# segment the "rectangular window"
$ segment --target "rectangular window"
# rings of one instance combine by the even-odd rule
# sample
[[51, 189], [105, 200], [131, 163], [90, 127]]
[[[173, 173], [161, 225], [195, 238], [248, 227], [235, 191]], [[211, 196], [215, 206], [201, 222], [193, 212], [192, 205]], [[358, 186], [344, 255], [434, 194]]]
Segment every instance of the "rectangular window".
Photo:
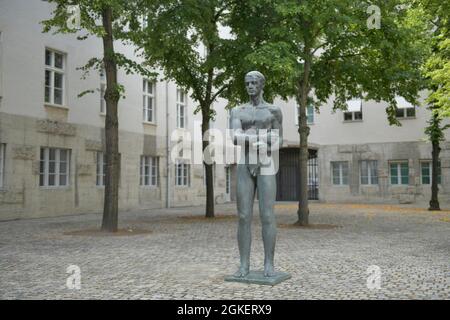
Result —
[[390, 180], [392, 185], [408, 185], [409, 183], [409, 166], [408, 161], [402, 161], [400, 162], [391, 162], [390, 165]]
[[190, 164], [183, 162], [185, 161], [177, 160], [175, 164], [175, 182], [176, 186], [189, 186], [190, 184]]
[[415, 117], [416, 113], [415, 111], [417, 110], [414, 108], [406, 108], [406, 117], [411, 118], [411, 117]]
[[101, 152], [97, 152], [96, 167], [96, 185], [99, 186], [104, 186], [105, 184], [106, 164], [106, 157], [105, 153]]
[[367, 160], [365, 161], [361, 161], [360, 164], [360, 170], [361, 184], [364, 185], [377, 185], [378, 183], [378, 176], [377, 161], [375, 160]]
[[[310, 105], [307, 106], [306, 110], [307, 124], [313, 124], [314, 122], [314, 106], [310, 104]], [[298, 125], [299, 109], [299, 107], [296, 103], [295, 108], [295, 125], [299, 126]]]
[[[421, 161], [421, 183], [424, 184], [431, 184], [432, 180], [432, 161], [428, 160], [426, 161]], [[439, 160], [438, 165], [438, 184], [441, 184], [441, 163]]]
[[332, 174], [333, 184], [336, 185], [348, 185], [348, 170], [349, 166], [347, 161], [334, 161], [336, 162], [331, 162], [332, 168]]
[[143, 82], [143, 118], [145, 122], [149, 122], [154, 123], [155, 121], [155, 105], [154, 107], [155, 99], [155, 85], [154, 83], [149, 81], [149, 80], [144, 79]]
[[159, 166], [159, 158], [155, 157], [147, 156], [141, 156], [140, 171], [140, 185], [143, 186], [157, 186], [158, 184]]
[[181, 89], [177, 89], [177, 128], [186, 128], [186, 96], [185, 92]]
[[64, 105], [64, 96], [65, 76], [64, 72], [65, 66], [65, 55], [62, 53], [54, 51], [55, 50], [46, 49], [45, 54], [45, 102], [50, 104], [59, 105]]
[[362, 100], [349, 100], [351, 101], [347, 101], [347, 109], [344, 113], [344, 121], [346, 122], [357, 121], [361, 121], [363, 120], [362, 107]]
[[6, 144], [1, 144], [0, 142], [0, 188], [4, 187], [5, 165], [5, 156]]
[[415, 108], [413, 107], [411, 108], [398, 108], [396, 112], [396, 117], [399, 118], [414, 118], [415, 116]]
[[66, 149], [50, 148], [41, 148], [40, 157], [40, 186], [53, 186], [57, 187], [62, 186], [68, 186], [69, 184], [70, 153], [70, 150]]
[[416, 115], [416, 110], [415, 106], [408, 102], [402, 97], [396, 97], [395, 99], [397, 104], [397, 108], [396, 115], [397, 118], [414, 118]]

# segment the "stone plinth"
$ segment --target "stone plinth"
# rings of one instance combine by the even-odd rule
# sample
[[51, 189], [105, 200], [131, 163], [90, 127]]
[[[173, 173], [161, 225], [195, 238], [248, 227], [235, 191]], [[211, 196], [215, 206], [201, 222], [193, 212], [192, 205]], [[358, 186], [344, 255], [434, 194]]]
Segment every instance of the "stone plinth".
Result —
[[291, 278], [290, 274], [282, 272], [275, 272], [275, 275], [271, 277], [265, 277], [263, 271], [250, 271], [246, 277], [237, 277], [233, 275], [227, 276], [225, 277], [225, 281], [232, 282], [238, 282], [252, 284], [267, 285], [271, 285], [273, 286]]

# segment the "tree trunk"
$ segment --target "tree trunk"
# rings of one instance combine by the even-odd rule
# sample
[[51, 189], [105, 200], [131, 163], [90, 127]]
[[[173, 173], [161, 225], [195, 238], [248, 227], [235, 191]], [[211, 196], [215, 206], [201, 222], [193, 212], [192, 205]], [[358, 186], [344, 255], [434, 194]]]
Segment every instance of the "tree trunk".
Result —
[[115, 60], [112, 27], [112, 8], [107, 6], [102, 11], [102, 20], [105, 33], [103, 37], [104, 57], [104, 66], [106, 74], [107, 87], [105, 92], [106, 110], [105, 129], [106, 155], [106, 164], [103, 217], [101, 230], [111, 232], [116, 232], [118, 228], [118, 199], [120, 167], [118, 144], [119, 142], [118, 119], [118, 102], [120, 98], [120, 93], [118, 92], [117, 75], [117, 66]]
[[300, 179], [299, 192], [298, 217], [297, 225], [309, 225], [309, 219], [308, 193], [307, 174], [308, 150], [308, 142], [309, 128], [307, 124], [306, 110], [307, 106], [309, 90], [310, 59], [305, 59], [303, 79], [299, 82], [299, 93], [297, 99], [299, 106], [299, 120], [298, 118], [299, 127], [298, 131], [300, 136], [300, 142], [299, 171]]
[[[208, 157], [210, 165], [204, 162], [206, 179], [206, 199], [205, 218], [214, 218], [215, 214], [214, 205], [214, 188], [213, 167], [211, 155], [208, 147], [210, 138], [208, 134], [208, 141], [202, 141], [203, 157]], [[205, 133], [209, 131], [209, 122], [211, 118], [211, 106], [213, 102], [212, 94], [214, 73], [214, 69], [210, 68], [207, 74], [207, 78], [205, 95], [204, 99], [201, 104], [202, 120], [202, 137], [205, 137]], [[214, 51], [215, 47], [211, 42], [207, 47], [207, 57]]]
[[429, 210], [436, 211], [440, 210], [440, 207], [438, 199], [438, 173], [439, 175], [438, 168], [439, 156], [440, 152], [440, 148], [439, 141], [432, 141], [432, 167], [431, 172], [432, 170], [431, 185], [431, 199], [429, 203], [430, 205]]
[[[213, 163], [212, 165], [210, 160], [209, 163], [211, 164], [207, 164], [204, 160], [203, 164], [204, 164], [206, 179], [206, 199], [205, 218], [214, 218], [215, 214], [214, 211], [214, 192]], [[205, 133], [209, 130], [209, 112], [207, 112], [207, 108], [202, 108], [202, 137], [205, 137]], [[211, 154], [208, 147], [209, 145], [209, 141], [202, 141], [203, 156], [208, 159], [211, 160]]]

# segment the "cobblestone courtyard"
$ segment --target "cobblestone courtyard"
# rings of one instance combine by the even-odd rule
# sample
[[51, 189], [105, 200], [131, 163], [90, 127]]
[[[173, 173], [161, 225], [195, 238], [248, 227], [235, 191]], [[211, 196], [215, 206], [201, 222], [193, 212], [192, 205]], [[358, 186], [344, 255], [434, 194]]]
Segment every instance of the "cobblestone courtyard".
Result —
[[[234, 204], [216, 206], [217, 217], [214, 221], [202, 219], [202, 207], [154, 210], [138, 212], [121, 212], [120, 217], [120, 228], [148, 230], [148, 233], [128, 235], [108, 236], [72, 231], [97, 229], [102, 215], [89, 215], [0, 222], [0, 298], [5, 299], [337, 299], [345, 298], [350, 299], [450, 299], [450, 211], [435, 213], [413, 207], [378, 205], [362, 205], [312, 204], [310, 222], [319, 226], [310, 229], [292, 227], [296, 217], [296, 203], [279, 203], [276, 207], [277, 221], [279, 225], [276, 252], [276, 268], [292, 274], [292, 278], [274, 287], [224, 282], [222, 278], [238, 269], [235, 208]], [[252, 250], [252, 269], [262, 269], [263, 255], [260, 222], [255, 205]], [[69, 290], [66, 285], [68, 265], [78, 265], [81, 270], [81, 290]], [[367, 279], [375, 274], [367, 272], [368, 266], [379, 266], [381, 273], [381, 289], [368, 289]]]

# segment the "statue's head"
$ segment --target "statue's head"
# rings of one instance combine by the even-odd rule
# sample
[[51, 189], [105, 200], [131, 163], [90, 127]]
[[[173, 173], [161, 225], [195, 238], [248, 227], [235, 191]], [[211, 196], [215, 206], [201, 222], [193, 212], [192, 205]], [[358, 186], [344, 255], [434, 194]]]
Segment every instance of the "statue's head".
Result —
[[261, 94], [265, 84], [265, 78], [263, 74], [258, 71], [251, 71], [246, 74], [245, 79], [245, 83], [246, 89], [249, 95], [252, 96], [257, 96]]

